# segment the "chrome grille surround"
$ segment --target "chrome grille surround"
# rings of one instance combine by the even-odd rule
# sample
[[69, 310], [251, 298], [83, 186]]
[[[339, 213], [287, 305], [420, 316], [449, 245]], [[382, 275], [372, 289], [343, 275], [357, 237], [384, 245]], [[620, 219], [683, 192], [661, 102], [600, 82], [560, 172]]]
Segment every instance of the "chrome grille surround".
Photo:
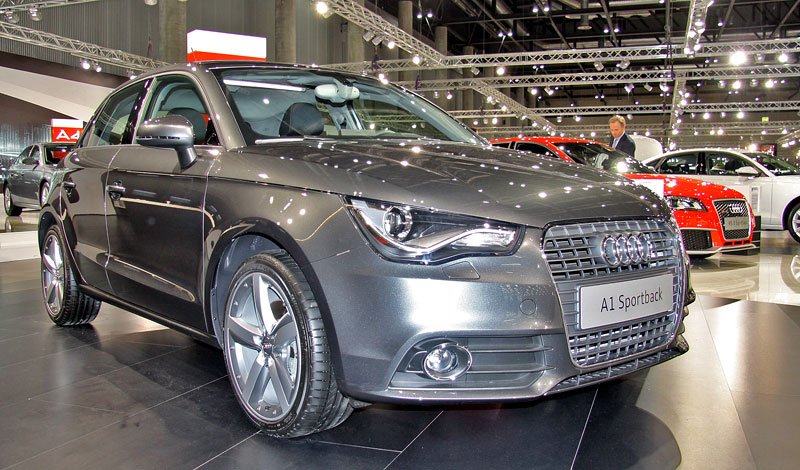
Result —
[[[650, 352], [669, 343], [674, 335], [682, 313], [685, 279], [685, 273], [682, 265], [683, 255], [677, 227], [665, 221], [650, 219], [637, 220], [609, 221], [552, 226], [546, 230], [542, 246], [560, 300], [571, 359], [577, 367], [592, 367], [624, 361]], [[584, 286], [609, 284], [658, 275], [670, 273], [673, 279], [672, 307], [669, 312], [617, 324], [588, 329], [580, 329], [580, 288]], [[653, 254], [649, 261], [628, 266], [610, 267], [603, 257], [601, 244], [605, 237], [620, 233], [647, 234], [653, 245]]]
[[713, 201], [723, 232], [725, 240], [738, 240], [750, 238], [750, 226], [746, 229], [732, 230], [725, 230], [725, 226], [724, 222], [727, 217], [745, 217], [750, 218], [750, 212], [747, 203], [745, 199], [719, 199]]

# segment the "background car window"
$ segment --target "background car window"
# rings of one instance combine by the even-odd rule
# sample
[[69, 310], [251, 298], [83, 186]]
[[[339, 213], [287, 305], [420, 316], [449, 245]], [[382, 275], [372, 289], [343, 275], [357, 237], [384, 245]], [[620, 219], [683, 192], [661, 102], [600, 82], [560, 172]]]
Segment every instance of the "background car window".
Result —
[[696, 153], [684, 153], [686, 154], [674, 155], [663, 160], [659, 168], [658, 167], [659, 173], [670, 174], [697, 174], [698, 161]]
[[15, 161], [19, 164], [23, 164], [29, 156], [31, 150], [33, 146], [28, 146], [19, 154]]
[[492, 145], [496, 147], [507, 148], [512, 148], [513, 144], [513, 142], [504, 142], [500, 143], [493, 143]]
[[30, 165], [34, 165], [38, 163], [39, 155], [40, 155], [39, 148], [38, 146], [33, 146], [30, 153], [27, 157], [24, 158], [23, 163], [23, 164]]
[[85, 142], [85, 146], [94, 146], [115, 145], [130, 143], [132, 126], [131, 115], [138, 98], [145, 85], [143, 81], [134, 85], [119, 91], [108, 100], [104, 106], [98, 113], [92, 126], [89, 137]]
[[201, 99], [196, 87], [189, 78], [182, 76], [168, 76], [157, 79], [144, 120], [172, 115], [179, 115], [185, 117], [192, 125], [195, 138], [195, 144], [207, 144], [207, 135], [215, 133], [213, 131], [209, 133], [209, 127], [213, 128], [213, 124], [209, 125], [211, 121], [209, 112]]
[[73, 150], [74, 145], [70, 144], [63, 144], [59, 145], [44, 145], [45, 155], [45, 160], [47, 164], [56, 164], [64, 158], [67, 154]]
[[736, 170], [742, 167], [750, 166], [744, 159], [737, 155], [729, 153], [719, 152], [706, 152], [706, 173], [709, 175], [730, 175], [735, 176], [737, 175]]
[[517, 150], [528, 151], [549, 157], [558, 159], [559, 157], [553, 151], [542, 145], [534, 143], [526, 142], [517, 142]]

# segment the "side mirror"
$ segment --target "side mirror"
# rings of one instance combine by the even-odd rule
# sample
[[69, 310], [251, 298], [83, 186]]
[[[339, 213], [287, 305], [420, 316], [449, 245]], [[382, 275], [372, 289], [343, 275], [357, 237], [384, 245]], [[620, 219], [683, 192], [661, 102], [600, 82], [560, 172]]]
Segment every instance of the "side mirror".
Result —
[[740, 176], [749, 177], [755, 177], [760, 175], [758, 174], [760, 174], [758, 170], [752, 167], [748, 166], [744, 166], [735, 170], [736, 174]]
[[197, 158], [194, 148], [194, 134], [192, 124], [184, 117], [177, 114], [145, 120], [139, 127], [136, 133], [136, 144], [148, 147], [171, 148], [176, 150], [181, 168], [188, 168]]

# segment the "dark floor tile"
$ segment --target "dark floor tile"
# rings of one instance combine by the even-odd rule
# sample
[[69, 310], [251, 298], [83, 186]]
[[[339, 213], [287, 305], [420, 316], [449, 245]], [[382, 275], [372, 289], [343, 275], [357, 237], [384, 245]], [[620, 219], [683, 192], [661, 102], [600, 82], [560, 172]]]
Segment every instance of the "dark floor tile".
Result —
[[154, 468], [191, 469], [209, 461], [252, 435], [256, 430], [240, 409], [227, 380], [222, 379], [143, 412], [127, 416], [103, 428], [74, 440], [67, 445], [55, 448], [23, 463], [19, 469], [65, 468], [140, 469]]
[[709, 308], [707, 309], [723, 307], [740, 301], [742, 300], [736, 299], [731, 299], [718, 297], [714, 297], [706, 295], [699, 295], [696, 302], [699, 302], [703, 308]]
[[637, 400], [644, 383], [638, 380], [622, 380], [603, 385], [599, 387], [573, 469], [675, 469], [681, 462], [681, 452], [675, 437], [667, 425], [652, 414], [637, 407]]
[[766, 395], [737, 392], [733, 391], [732, 395], [744, 429], [746, 434], [747, 440], [759, 468], [768, 469], [782, 469], [797, 468], [800, 461], [800, 447], [797, 440], [800, 435], [800, 420], [796, 419], [800, 414], [800, 394], [789, 396]]
[[66, 385], [78, 382], [122, 368], [175, 350], [175, 347], [121, 341], [117, 340], [109, 340], [86, 345], [82, 347], [56, 353], [7, 366], [0, 367], [0, 374], [3, 378], [3, 396], [9, 400], [21, 400], [36, 396]]
[[382, 469], [396, 457], [397, 452], [384, 450], [319, 442], [302, 438], [287, 440], [274, 439], [262, 434], [257, 434], [199, 467], [203, 470], [256, 469], [294, 469], [311, 470], [346, 469], [350, 470], [367, 469]]
[[406, 447], [426, 427], [438, 416], [442, 409], [434, 407], [407, 407], [388, 405], [374, 405], [356, 411], [340, 426], [331, 430], [309, 436], [310, 440], [353, 445], [399, 451]]
[[722, 366], [731, 389], [742, 392], [772, 394], [797, 394], [800, 389], [800, 374], [793, 373], [800, 361], [800, 330], [795, 322], [790, 319], [779, 306], [765, 303], [744, 301], [721, 309], [706, 309], [705, 315]]
[[[4, 468], [30, 458], [101, 428], [120, 419], [119, 414], [78, 407], [56, 406], [37, 401], [22, 401], [13, 405], [0, 408], [0, 468]], [[62, 466], [52, 468], [67, 468]]]
[[516, 469], [568, 469], [578, 448], [582, 431], [596, 391], [592, 387], [528, 403], [454, 408], [444, 411], [392, 464], [389, 469], [434, 468], [483, 469], [489, 468]]
[[39, 395], [36, 399], [57, 405], [66, 404], [100, 409], [129, 414], [146, 409], [218, 379], [227, 376], [221, 352], [214, 348], [198, 343], [193, 347], [171, 352], [106, 374], [62, 387], [45, 394]]

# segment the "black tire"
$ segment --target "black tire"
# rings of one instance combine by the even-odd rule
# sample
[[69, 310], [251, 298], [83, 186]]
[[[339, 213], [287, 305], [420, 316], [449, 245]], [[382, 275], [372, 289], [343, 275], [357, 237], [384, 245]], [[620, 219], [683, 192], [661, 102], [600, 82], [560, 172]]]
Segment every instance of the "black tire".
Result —
[[228, 289], [223, 322], [224, 350], [225, 363], [236, 398], [250, 420], [265, 433], [274, 437], [297, 437], [332, 428], [346, 420], [353, 411], [349, 400], [339, 392], [334, 375], [327, 338], [318, 306], [313, 293], [301, 270], [291, 257], [283, 251], [255, 255], [244, 261], [234, 276]]
[[800, 243], [800, 203], [793, 206], [788, 215], [787, 224], [787, 228], [789, 233], [796, 242]]
[[17, 216], [21, 214], [22, 208], [18, 206], [14, 205], [9, 187], [6, 184], [4, 187], [4, 207], [5, 211], [8, 216]]
[[101, 305], [100, 301], [81, 292], [78, 287], [74, 273], [65, 252], [63, 238], [57, 226], [52, 226], [47, 231], [41, 247], [41, 275], [44, 303], [50, 319], [59, 326], [72, 326], [88, 324], [96, 318]]
[[50, 188], [50, 183], [46, 181], [44, 182], [43, 182], [40, 188], [39, 196], [39, 200], [40, 208], [44, 207], [45, 203], [46, 203]]

